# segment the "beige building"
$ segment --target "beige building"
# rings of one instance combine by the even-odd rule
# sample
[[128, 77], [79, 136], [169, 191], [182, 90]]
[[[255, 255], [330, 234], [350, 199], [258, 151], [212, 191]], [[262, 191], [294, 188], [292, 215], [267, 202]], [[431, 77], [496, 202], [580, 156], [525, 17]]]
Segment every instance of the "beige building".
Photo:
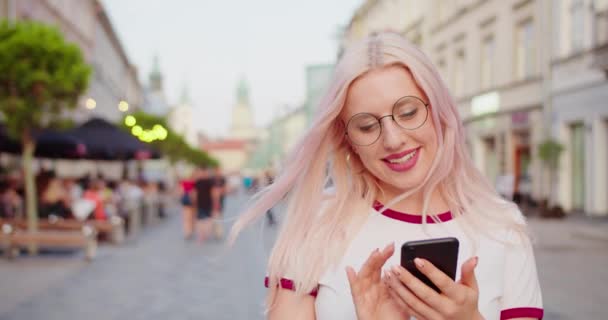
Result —
[[212, 142], [207, 142], [201, 143], [201, 149], [208, 153], [209, 155], [218, 160], [224, 173], [228, 175], [239, 175], [245, 167], [251, 152], [251, 146], [245, 140], [233, 140], [228, 139]]
[[592, 215], [606, 215], [608, 211], [608, 53], [608, 0], [561, 0], [554, 3], [554, 28], [552, 36], [552, 65], [551, 74], [552, 102], [551, 106], [552, 132], [566, 147], [560, 163], [560, 176], [556, 187], [559, 201], [568, 211], [583, 211]]
[[398, 1], [367, 1], [357, 10], [344, 34], [342, 47], [374, 31], [391, 30], [400, 33], [422, 48], [436, 65], [457, 102], [467, 130], [467, 140], [476, 165], [496, 184], [503, 176], [513, 176], [512, 191], [527, 194], [536, 200], [544, 198], [549, 194], [548, 173], [544, 171], [537, 154], [538, 144], [551, 134], [564, 144], [566, 151], [561, 158], [561, 166], [555, 200], [567, 210], [578, 209], [593, 214], [608, 214], [607, 195], [608, 174], [605, 167], [608, 144], [608, 117], [606, 67], [606, 0], [468, 0]]

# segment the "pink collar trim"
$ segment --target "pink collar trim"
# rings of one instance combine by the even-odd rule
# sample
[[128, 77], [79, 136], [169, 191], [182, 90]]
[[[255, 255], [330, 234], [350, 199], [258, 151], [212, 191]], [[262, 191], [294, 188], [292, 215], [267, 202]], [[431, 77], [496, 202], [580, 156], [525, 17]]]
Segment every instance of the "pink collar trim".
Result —
[[[409, 223], [418, 224], [422, 224], [423, 220], [422, 215], [417, 215], [396, 211], [388, 208], [381, 213], [381, 214], [387, 217]], [[441, 222], [446, 222], [452, 220], [453, 218], [451, 211], [447, 211], [436, 216]], [[378, 201], [374, 201], [373, 207], [376, 211], [380, 211], [385, 206]], [[427, 215], [426, 220], [427, 224], [432, 224], [436, 223], [432, 218], [432, 217]]]

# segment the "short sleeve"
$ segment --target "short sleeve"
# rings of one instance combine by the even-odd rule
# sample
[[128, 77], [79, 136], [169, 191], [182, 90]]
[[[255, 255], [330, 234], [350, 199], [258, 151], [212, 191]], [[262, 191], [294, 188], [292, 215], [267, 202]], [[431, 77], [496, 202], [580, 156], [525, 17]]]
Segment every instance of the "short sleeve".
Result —
[[[277, 286], [283, 289], [294, 291], [295, 291], [295, 286], [294, 281], [288, 278], [280, 278], [278, 282]], [[312, 290], [309, 294], [310, 295], [316, 298], [316, 297], [318, 293], [318, 286]], [[264, 282], [264, 286], [269, 289], [270, 282], [269, 277], [265, 277]]]
[[537, 274], [537, 270], [532, 246], [527, 236], [521, 238], [519, 235], [511, 234], [511, 238], [506, 246], [504, 285], [500, 319], [529, 318], [542, 319], [543, 315], [542, 299], [540, 286]]

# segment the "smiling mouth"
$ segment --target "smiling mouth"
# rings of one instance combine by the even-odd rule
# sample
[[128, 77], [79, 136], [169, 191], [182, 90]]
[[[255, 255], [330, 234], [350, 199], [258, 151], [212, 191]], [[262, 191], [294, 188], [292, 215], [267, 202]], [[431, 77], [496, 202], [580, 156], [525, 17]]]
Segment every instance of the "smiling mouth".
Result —
[[400, 164], [404, 163], [408, 161], [416, 155], [420, 148], [416, 148], [400, 156], [396, 157], [392, 155], [381, 160], [393, 164]]
[[386, 161], [393, 164], [400, 164], [404, 163], [408, 161], [413, 157], [415, 156], [418, 150], [419, 149], [415, 149], [415, 150], [409, 153], [408, 153], [400, 158], [393, 159], [387, 160], [385, 158], [385, 162]]

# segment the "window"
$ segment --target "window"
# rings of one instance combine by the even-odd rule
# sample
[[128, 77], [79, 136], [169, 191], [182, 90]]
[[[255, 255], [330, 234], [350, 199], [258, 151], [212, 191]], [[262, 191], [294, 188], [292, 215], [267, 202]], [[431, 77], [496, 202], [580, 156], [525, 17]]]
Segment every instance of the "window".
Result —
[[494, 85], [495, 78], [494, 71], [495, 41], [494, 36], [490, 35], [483, 39], [481, 49], [481, 69], [480, 82], [482, 90], [490, 88]]
[[608, 42], [608, 0], [596, 0], [594, 4], [595, 14], [595, 40], [595, 46], [600, 46]]
[[454, 69], [452, 83], [452, 87], [454, 96], [459, 97], [464, 93], [465, 73], [465, 54], [464, 49], [461, 49], [456, 52], [454, 64]]
[[584, 6], [583, 1], [579, 0], [573, 1], [570, 9], [571, 17], [570, 33], [571, 39], [571, 51], [576, 52], [580, 51], [583, 47], [584, 25]]
[[515, 59], [515, 76], [517, 80], [525, 79], [531, 77], [535, 71], [535, 66], [534, 27], [532, 19], [525, 21], [517, 26], [516, 32]]

